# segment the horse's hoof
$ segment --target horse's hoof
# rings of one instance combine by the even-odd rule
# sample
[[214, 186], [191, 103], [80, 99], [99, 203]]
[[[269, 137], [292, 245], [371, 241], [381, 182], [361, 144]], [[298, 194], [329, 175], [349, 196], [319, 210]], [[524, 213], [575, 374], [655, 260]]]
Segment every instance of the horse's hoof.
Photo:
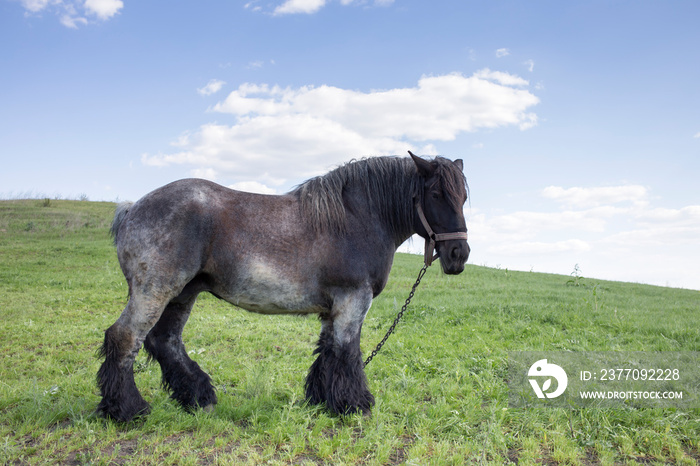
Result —
[[124, 423], [143, 418], [150, 414], [151, 408], [147, 402], [143, 401], [135, 406], [130, 407], [130, 409], [124, 409], [117, 405], [105, 405], [101, 403], [96, 410], [97, 415], [106, 419], [122, 423]]

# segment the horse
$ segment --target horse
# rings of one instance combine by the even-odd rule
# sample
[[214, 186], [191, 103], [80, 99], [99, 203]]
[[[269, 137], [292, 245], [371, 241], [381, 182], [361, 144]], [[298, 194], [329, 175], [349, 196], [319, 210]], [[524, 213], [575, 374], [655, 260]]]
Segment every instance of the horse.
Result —
[[206, 291], [244, 310], [265, 314], [318, 314], [321, 322], [320, 336], [313, 355], [317, 355], [305, 380], [305, 396], [309, 404], [323, 404], [336, 415], [359, 413], [370, 415], [375, 400], [368, 387], [360, 347], [361, 326], [373, 300], [385, 288], [396, 249], [416, 232], [435, 246], [444, 274], [461, 274], [469, 255], [463, 207], [468, 191], [462, 160], [452, 161], [442, 157], [424, 159], [409, 152], [410, 157], [385, 156], [353, 160], [321, 176], [307, 180], [284, 195], [265, 195], [236, 191], [202, 179], [181, 179], [152, 191], [134, 203], [118, 204], [111, 229], [119, 262], [128, 286], [128, 303], [119, 317], [105, 332], [100, 354], [104, 360], [96, 377], [102, 398], [96, 411], [104, 417], [123, 422], [150, 413], [150, 407], [134, 384], [133, 365], [141, 346], [161, 366], [163, 387], [184, 410], [212, 409], [218, 400], [210, 377], [188, 355], [181, 335], [199, 293]]

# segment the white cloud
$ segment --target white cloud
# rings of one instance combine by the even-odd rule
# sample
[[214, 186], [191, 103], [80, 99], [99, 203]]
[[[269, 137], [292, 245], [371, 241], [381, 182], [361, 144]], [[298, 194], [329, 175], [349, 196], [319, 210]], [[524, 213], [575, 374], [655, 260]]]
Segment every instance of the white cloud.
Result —
[[21, 0], [23, 7], [30, 12], [35, 13], [39, 12], [45, 8], [49, 5], [49, 0]]
[[572, 252], [577, 253], [589, 251], [592, 247], [588, 242], [577, 239], [570, 239], [568, 240], [549, 242], [512, 242], [506, 243], [492, 247], [490, 251], [501, 254], [508, 255], [556, 254], [561, 253], [568, 253]]
[[700, 272], [687, 273], [698, 269], [694, 265], [700, 255], [700, 205], [690, 205], [677, 208], [654, 207], [649, 188], [637, 185], [627, 185], [604, 188], [592, 187], [561, 188], [549, 187], [540, 191], [542, 198], [554, 200], [554, 204], [542, 211], [521, 211], [493, 214], [477, 211], [466, 215], [469, 229], [473, 263], [497, 265], [514, 269], [544, 271], [567, 274], [579, 263], [585, 276], [694, 288], [700, 288]]
[[59, 20], [61, 24], [69, 28], [73, 29], [77, 29], [81, 25], [87, 25], [88, 23], [87, 19], [83, 17], [78, 16], [69, 14], [63, 14]]
[[526, 86], [530, 83], [528, 81], [518, 76], [503, 72], [497, 71], [491, 71], [488, 67], [477, 72], [473, 75], [481, 79], [497, 82], [503, 85], [508, 86]]
[[178, 164], [190, 165], [196, 169], [210, 167], [227, 176], [248, 178], [255, 173], [268, 172], [274, 177], [285, 179], [316, 175], [351, 157], [367, 155], [403, 154], [409, 149], [434, 153], [433, 141], [453, 141], [460, 133], [509, 126], [527, 127], [536, 123], [536, 115], [529, 110], [540, 101], [536, 96], [520, 87], [528, 82], [516, 76], [482, 69], [470, 77], [459, 74], [422, 77], [415, 87], [363, 92], [329, 86], [290, 88], [260, 84], [243, 84], [212, 108], [216, 111], [235, 115], [236, 121], [232, 126], [213, 123], [207, 124], [179, 140], [181, 151], [172, 154], [142, 155], [143, 164], [159, 166]]
[[[283, 3], [274, 8], [272, 15], [301, 14], [313, 14], [317, 12], [322, 8], [328, 4], [328, 0], [285, 0]], [[341, 6], [358, 5], [366, 5], [369, 0], [340, 0]], [[373, 5], [377, 7], [385, 7], [393, 4], [395, 0], [373, 0]], [[244, 8], [254, 11], [260, 11], [263, 9], [259, 6], [254, 6], [257, 0], [254, 0], [244, 5]]]
[[236, 190], [254, 193], [263, 194], [276, 194], [276, 190], [265, 185], [265, 184], [255, 181], [242, 181], [229, 186], [228, 187]]
[[534, 60], [530, 59], [528, 60], [527, 60], [523, 63], [527, 68], [529, 72], [533, 72], [535, 63], [534, 64]]
[[211, 79], [205, 86], [201, 88], [197, 89], [197, 92], [202, 95], [206, 96], [214, 94], [220, 91], [222, 87], [226, 84], [224, 81], [216, 79]]
[[292, 14], [300, 14], [298, 13], [310, 14], [314, 13], [321, 9], [325, 4], [327, 0], [287, 0], [282, 4], [275, 8], [273, 14], [277, 15]]
[[212, 168], [198, 168], [191, 171], [192, 177], [207, 179], [207, 180], [216, 181], [217, 177], [217, 171]]
[[420, 78], [417, 87], [374, 91], [366, 93], [329, 86], [291, 88], [271, 87], [267, 85], [243, 84], [223, 101], [215, 106], [213, 110], [243, 117], [308, 115], [336, 122], [362, 135], [398, 138], [406, 137], [417, 141], [434, 140], [453, 140], [459, 132], [473, 132], [479, 129], [520, 124], [533, 118], [526, 110], [538, 103], [539, 99], [528, 91], [512, 88], [527, 82], [513, 75], [482, 70], [470, 77], [454, 74]]
[[603, 241], [631, 248], [642, 250], [650, 246], [663, 247], [671, 242], [676, 246], [683, 244], [697, 244], [700, 236], [700, 222], [696, 221], [694, 225], [682, 226], [675, 224], [664, 225], [651, 228], [633, 229], [619, 232], [606, 237]]
[[82, 25], [90, 24], [87, 17], [92, 16], [99, 20], [104, 21], [110, 19], [120, 11], [123, 7], [123, 0], [22, 0], [20, 1], [28, 14], [36, 14], [46, 11], [53, 13], [57, 16], [61, 24], [69, 28], [75, 29]]
[[619, 214], [620, 210], [610, 206], [601, 206], [593, 209], [579, 210], [556, 210], [544, 212], [518, 211], [489, 217], [481, 216], [476, 216], [475, 221], [479, 222], [482, 230], [490, 237], [506, 241], [536, 238], [544, 232], [582, 231], [595, 233], [604, 232], [609, 220]]
[[700, 223], [700, 206], [687, 206], [680, 209], [656, 208], [652, 208], [641, 209], [635, 213], [635, 218], [641, 222], [646, 223], [661, 223], [666, 225], [673, 224], [681, 227]]
[[497, 58], [501, 58], [510, 55], [510, 53], [509, 49], [505, 48], [498, 48], [495, 53]]
[[648, 191], [646, 187], [638, 185], [627, 185], [625, 186], [599, 187], [582, 188], [582, 187], [565, 188], [556, 186], [550, 186], [543, 189], [542, 194], [545, 198], [552, 199], [570, 206], [596, 206], [604, 204], [613, 204], [625, 202], [630, 202], [638, 204], [647, 204], [647, 199]]
[[369, 138], [348, 130], [335, 122], [304, 115], [295, 115], [276, 118], [265, 116], [241, 119], [238, 124], [231, 126], [216, 124], [203, 125], [198, 132], [190, 137], [190, 145], [186, 150], [173, 154], [143, 155], [142, 162], [154, 166], [165, 166], [173, 164], [184, 164], [200, 169], [206, 167], [215, 168], [217, 172], [229, 177], [246, 178], [257, 175], [262, 171], [272, 172], [276, 177], [285, 179], [304, 178], [317, 175], [353, 156], [360, 155], [403, 153], [408, 149], [415, 149], [414, 145], [395, 141], [389, 138]]
[[692, 137], [696, 138], [700, 138], [700, 132], [697, 133]]
[[262, 7], [255, 4], [259, 1], [257, 0], [252, 0], [244, 5], [244, 9], [249, 9], [254, 12], [262, 11]]
[[523, 120], [519, 123], [519, 129], [523, 130], [523, 131], [531, 128], [537, 125], [538, 122], [537, 115], [533, 113], [529, 113], [525, 115], [524, 116]]
[[110, 18], [117, 14], [123, 7], [123, 1], [119, 0], [85, 0], [84, 6], [87, 12], [96, 15], [100, 20], [105, 20]]

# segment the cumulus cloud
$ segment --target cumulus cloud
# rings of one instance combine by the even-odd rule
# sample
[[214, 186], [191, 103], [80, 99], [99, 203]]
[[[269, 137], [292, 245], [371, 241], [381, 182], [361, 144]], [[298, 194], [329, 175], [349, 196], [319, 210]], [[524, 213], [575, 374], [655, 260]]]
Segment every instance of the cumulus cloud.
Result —
[[[624, 238], [631, 235], [639, 237], [654, 238], [660, 243], [700, 238], [700, 206], [691, 205], [675, 209], [667, 208], [654, 208], [645, 203], [631, 203], [620, 205], [612, 205], [630, 200], [612, 196], [607, 198], [607, 202], [593, 207], [585, 207], [581, 204], [572, 208], [553, 208], [546, 211], [518, 211], [495, 215], [487, 215], [481, 212], [474, 215], [472, 221], [479, 226], [479, 230], [495, 244], [506, 243], [525, 244], [544, 237], [559, 237], [564, 233], [611, 241], [615, 238]], [[499, 245], [492, 251], [504, 251]], [[579, 188], [595, 192], [596, 188]], [[624, 191], [625, 186], [620, 186], [620, 191]]]
[[173, 154], [143, 155], [142, 162], [147, 165], [160, 166], [183, 164], [199, 169], [210, 168], [218, 174], [216, 178], [223, 176], [237, 179], [253, 177], [264, 171], [273, 172], [275, 177], [285, 179], [299, 179], [317, 175], [355, 155], [370, 155], [402, 153], [417, 146], [385, 138], [366, 137], [348, 130], [338, 123], [305, 115], [293, 115], [280, 117], [261, 116], [241, 119], [238, 124], [231, 126], [213, 123], [202, 126], [197, 133], [190, 136], [188, 149]]
[[72, 29], [76, 29], [80, 26], [89, 24], [87, 18], [80, 16], [74, 11], [64, 13], [60, 16], [59, 20], [61, 24], [68, 28]]
[[325, 4], [327, 0], [286, 0], [284, 3], [275, 8], [273, 14], [277, 15], [292, 14], [300, 14], [298, 13], [310, 14], [314, 13], [321, 9]]
[[526, 86], [530, 83], [528, 81], [518, 76], [503, 72], [497, 71], [492, 71], [487, 68], [475, 72], [474, 76], [479, 78], [496, 82], [506, 86]]
[[[273, 15], [304, 14], [313, 14], [317, 12], [322, 8], [327, 5], [328, 0], [285, 0], [283, 3], [274, 8]], [[364, 5], [369, 2], [366, 0], [339, 0], [341, 5], [346, 6], [355, 4]], [[395, 0], [374, 0], [372, 5], [381, 7], [393, 4]], [[245, 8], [254, 11], [262, 11], [261, 7], [255, 5], [255, 0], [246, 4]]]
[[242, 181], [229, 186], [228, 187], [236, 190], [254, 193], [263, 194], [277, 194], [276, 189], [269, 187], [262, 183], [255, 181]]
[[315, 175], [353, 156], [393, 154], [404, 154], [408, 149], [434, 153], [433, 141], [452, 141], [461, 133], [507, 126], [518, 126], [524, 129], [535, 124], [538, 118], [530, 109], [539, 102], [538, 98], [523, 87], [528, 83], [517, 76], [482, 69], [471, 76], [456, 74], [422, 77], [414, 87], [363, 92], [330, 86], [307, 86], [296, 88], [247, 83], [240, 86], [211, 109], [216, 112], [233, 115], [237, 121], [232, 125], [208, 123], [180, 140], [181, 151], [170, 154], [144, 154], [142, 160], [145, 164], [159, 166], [182, 164], [198, 169], [212, 168], [225, 176], [241, 178], [263, 171], [284, 179]]
[[510, 268], [525, 270], [544, 270], [565, 274], [570, 272], [575, 264], [580, 264], [586, 276], [601, 278], [613, 278], [657, 284], [698, 288], [700, 281], [700, 272], [688, 276], [687, 270], [694, 270], [691, 263], [700, 251], [700, 205], [690, 205], [674, 208], [652, 206], [654, 201], [649, 188], [637, 185], [563, 188], [550, 186], [539, 192], [541, 199], [554, 201], [537, 211], [517, 211], [494, 214], [477, 210], [467, 217], [473, 261], [478, 264], [497, 265], [506, 264]]
[[700, 223], [700, 206], [687, 206], [679, 209], [659, 208], [650, 208], [637, 211], [635, 217], [639, 221], [646, 224], [660, 223], [663, 224], [674, 224], [680, 226], [687, 226]]
[[226, 83], [224, 81], [216, 79], [212, 79], [204, 87], [196, 89], [200, 95], [208, 96], [219, 92]]
[[23, 7], [29, 12], [36, 13], [46, 8], [49, 4], [49, 0], [21, 0]]
[[253, 0], [243, 5], [244, 9], [248, 9], [254, 12], [257, 12], [262, 10], [261, 6], [257, 4], [259, 0]]
[[514, 88], [528, 83], [516, 76], [482, 70], [469, 77], [457, 74], [420, 78], [417, 87], [374, 91], [366, 93], [329, 86], [291, 88], [271, 87], [267, 85], [244, 84], [230, 94], [226, 100], [216, 105], [213, 110], [243, 117], [267, 116], [277, 118], [299, 115], [307, 115], [336, 122], [347, 128], [364, 135], [398, 138], [405, 137], [416, 140], [453, 140], [459, 132], [519, 124], [532, 118], [527, 110], [538, 103], [539, 99], [528, 91]]
[[104, 20], [111, 18], [119, 12], [123, 7], [123, 1], [119, 0], [86, 0], [84, 4], [85, 9], [88, 13], [96, 15], [99, 19]]
[[98, 20], [105, 21], [116, 15], [123, 7], [123, 1], [119, 0], [87, 0], [83, 1], [77, 0], [21, 0], [21, 4], [25, 9], [27, 14], [38, 14], [46, 11], [55, 14], [63, 25], [69, 28], [75, 29], [82, 25], [89, 24], [88, 17], [94, 17]]
[[591, 250], [591, 246], [588, 242], [577, 239], [569, 239], [569, 240], [546, 242], [529, 241], [514, 243], [505, 243], [492, 247], [491, 251], [502, 254], [509, 255], [554, 254], [576, 252], [585, 252]]
[[646, 187], [638, 185], [627, 185], [625, 186], [599, 187], [581, 187], [565, 188], [557, 186], [550, 186], [543, 189], [542, 194], [545, 198], [552, 199], [567, 205], [583, 207], [584, 206], [596, 206], [604, 204], [613, 204], [625, 202], [630, 202], [638, 204], [646, 204], [648, 201], [647, 197], [648, 191]]

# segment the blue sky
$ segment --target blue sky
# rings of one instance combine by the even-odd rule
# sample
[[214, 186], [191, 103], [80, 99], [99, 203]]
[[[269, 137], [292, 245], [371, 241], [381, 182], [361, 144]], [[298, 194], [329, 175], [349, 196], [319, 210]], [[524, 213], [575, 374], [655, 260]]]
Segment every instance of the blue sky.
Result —
[[[583, 276], [700, 289], [700, 27], [699, 1], [541, 1], [277, 0], [177, 2], [118, 0], [0, 0], [0, 199], [26, 196], [87, 197], [92, 200], [135, 200], [156, 187], [179, 178], [198, 176], [241, 189], [280, 193], [353, 157], [413, 152], [463, 159], [472, 197], [466, 209], [474, 264], [513, 269], [569, 274], [577, 263]], [[420, 240], [405, 248], [422, 249]]]

